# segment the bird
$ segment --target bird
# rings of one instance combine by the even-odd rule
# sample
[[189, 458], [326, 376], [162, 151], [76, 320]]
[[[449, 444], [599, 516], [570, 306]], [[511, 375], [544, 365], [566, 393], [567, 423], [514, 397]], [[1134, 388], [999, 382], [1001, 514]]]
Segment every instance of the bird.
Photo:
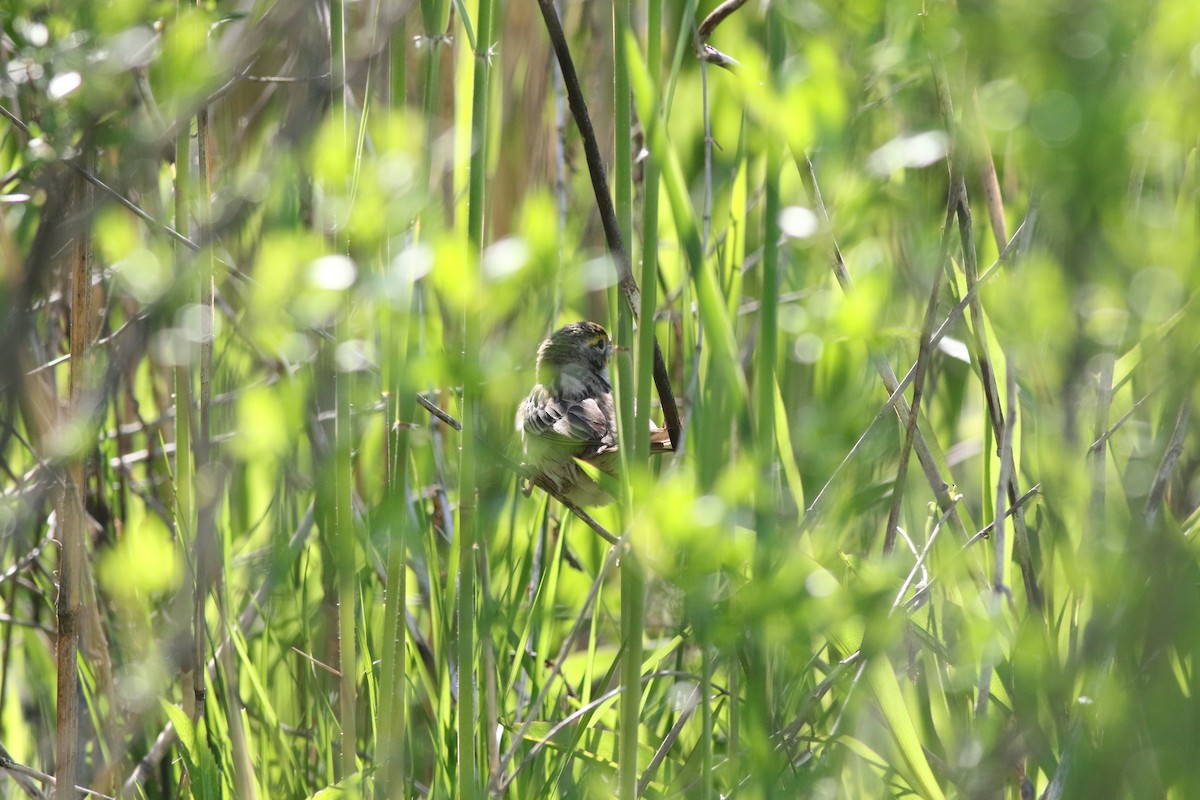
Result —
[[[535, 484], [540, 484], [577, 506], [601, 506], [612, 502], [613, 497], [579, 465], [580, 460], [610, 475], [616, 472], [618, 447], [617, 422], [608, 367], [614, 348], [607, 331], [600, 325], [587, 320], [563, 325], [542, 342], [537, 352], [535, 385], [515, 414], [515, 428], [521, 437], [525, 469], [531, 480], [522, 489], [527, 496]], [[652, 450], [663, 453], [671, 448], [666, 431], [652, 427]]]

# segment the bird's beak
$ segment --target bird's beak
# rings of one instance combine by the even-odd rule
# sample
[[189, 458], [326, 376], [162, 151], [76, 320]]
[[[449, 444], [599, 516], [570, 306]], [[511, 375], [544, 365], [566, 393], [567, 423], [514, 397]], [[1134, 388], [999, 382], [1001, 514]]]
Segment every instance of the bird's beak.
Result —
[[624, 346], [613, 344], [611, 347], [612, 352], [630, 352], [631, 348]]

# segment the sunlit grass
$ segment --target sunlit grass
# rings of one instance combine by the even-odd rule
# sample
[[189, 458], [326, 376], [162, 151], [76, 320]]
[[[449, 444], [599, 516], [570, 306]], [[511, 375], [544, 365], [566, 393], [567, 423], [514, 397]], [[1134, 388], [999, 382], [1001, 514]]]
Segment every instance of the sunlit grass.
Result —
[[[750, 4], [697, 32], [714, 2], [561, 4], [564, 52], [550, 48], [552, 24], [514, 0], [427, 0], [404, 7], [333, 3], [328, 19], [269, 3], [249, 14], [231, 5], [44, 9], [16, 2], [1, 45], [8, 68], [0, 139], [0, 319], [10, 351], [0, 382], [0, 765], [25, 794], [56, 771], [103, 795], [235, 797], [1190, 797], [1196, 793], [1197, 522], [1196, 395], [1197, 110], [1190, 97], [1194, 15], [1182, 0], [1135, 12], [1105, 0], [1079, 19], [1029, 2], [983, 8]], [[532, 382], [536, 346], [554, 326], [591, 318], [613, 332], [622, 453], [614, 504], [579, 518], [540, 490], [520, 492], [512, 413]], [[674, 454], [649, 456], [649, 422], [667, 426], [666, 384], [684, 417]], [[579, 83], [553, 78], [568, 51]], [[596, 138], [578, 123], [586, 101]]]

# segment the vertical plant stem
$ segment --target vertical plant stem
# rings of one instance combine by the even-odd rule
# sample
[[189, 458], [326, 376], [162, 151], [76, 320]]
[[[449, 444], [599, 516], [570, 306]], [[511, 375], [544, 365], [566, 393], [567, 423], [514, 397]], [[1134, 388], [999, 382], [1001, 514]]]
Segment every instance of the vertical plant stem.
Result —
[[[642, 244], [640, 324], [637, 343], [638, 365], [633, 421], [633, 463], [640, 469], [649, 467], [652, 373], [656, 344], [654, 319], [657, 300], [659, 197], [659, 166], [656, 158], [652, 157], [645, 160], [643, 175]], [[630, 599], [630, 621], [637, 623], [637, 631], [630, 630], [626, 640], [637, 644], [637, 660], [627, 656], [627, 669], [623, 677], [622, 701], [628, 701], [628, 712], [636, 727], [632, 737], [622, 720], [631, 753], [622, 755], [631, 759], [622, 776], [632, 778], [637, 765], [640, 695], [636, 682], [640, 679], [642, 630], [644, 623], [645, 580], [639, 563], [631, 556], [622, 574], [628, 576], [623, 591]], [[648, 69], [654, 81], [660, 80], [661, 66], [662, 0], [647, 0], [647, 51]], [[648, 480], [637, 480], [636, 507], [641, 508], [651, 501], [652, 483]], [[641, 121], [647, 127], [662, 125], [662, 116], [655, 114]]]
[[[423, 156], [419, 165], [421, 189], [428, 192], [431, 201], [418, 223], [418, 232], [426, 216], [436, 219], [442, 214], [435, 210], [438, 197], [447, 194], [441, 192], [440, 173], [435, 181], [435, 147], [443, 133], [439, 114], [441, 99], [440, 89], [442, 48], [439, 38], [445, 31], [448, 0], [421, 0], [421, 32], [415, 39], [418, 52], [424, 53], [421, 92], [421, 113], [425, 128], [423, 140]], [[430, 592], [431, 606], [431, 619], [437, 622], [431, 628], [440, 633], [444, 619], [442, 601], [445, 596], [440, 592]], [[441, 476], [441, 432], [434, 434], [433, 446], [437, 473]], [[448, 649], [438, 647], [438, 671], [446, 670], [450, 655]], [[449, 519], [449, 505], [441, 504], [443, 528], [449, 533], [453, 527]], [[440, 723], [442, 729], [448, 733], [449, 719]], [[417, 308], [419, 293], [413, 297], [413, 308]], [[397, 624], [404, 624], [402, 611], [398, 611], [401, 617]], [[445, 205], [447, 213], [451, 206], [448, 201]], [[460, 537], [455, 536], [454, 541], [459, 541]]]
[[702, 727], [701, 732], [701, 775], [700, 796], [701, 800], [710, 800], [714, 795], [715, 780], [713, 773], [713, 749], [714, 721], [711, 697], [714, 659], [709, 649], [705, 644], [710, 637], [707, 633], [702, 641], [701, 659], [700, 702]]
[[[334, 468], [335, 490], [335, 534], [338, 617], [340, 759], [342, 779], [357, 773], [357, 630], [356, 619], [359, 593], [355, 578], [355, 529], [353, 507], [351, 392], [352, 374], [340, 372], [334, 357], [336, 399]], [[342, 309], [342, 317], [337, 327], [337, 342], [348, 340], [345, 317], [349, 315], [349, 303], [345, 302]]]
[[[1007, 498], [1010, 480], [1015, 467], [1013, 449], [1013, 440], [1018, 406], [1016, 384], [1011, 353], [1006, 360], [1006, 389], [1007, 411], [1004, 415], [999, 447], [1000, 468], [996, 486], [995, 517], [992, 529], [993, 559], [989, 607], [993, 619], [999, 619], [1004, 597], [1010, 593], [1006, 583], [1006, 577], [1009, 554], [1006, 542]], [[978, 719], [986, 715], [990, 697], [990, 685], [995, 667], [993, 654], [987, 654], [980, 668], [980, 680], [974, 712]]]
[[[769, 131], [765, 142], [766, 168], [764, 183], [763, 256], [760, 291], [759, 324], [753, 387], [755, 446], [758, 476], [755, 493], [754, 508], [757, 537], [752, 579], [765, 585], [770, 579], [775, 561], [776, 515], [775, 476], [775, 378], [778, 334], [779, 248], [780, 178], [785, 144]], [[767, 774], [771, 747], [771, 715], [770, 678], [763, 644], [767, 639], [765, 628], [760, 628], [743, 643], [746, 651], [746, 736], [750, 752], [750, 769], [756, 774]], [[776, 6], [768, 10], [767, 29], [770, 78], [773, 91], [779, 91], [785, 43], [780, 12]]]
[[[358, 593], [355, 578], [355, 530], [353, 514], [351, 454], [352, 440], [350, 408], [350, 390], [351, 374], [339, 370], [334, 359], [336, 399], [334, 470], [335, 480], [335, 553], [338, 597], [339, 711], [341, 730], [341, 779], [357, 773], [356, 746], [356, 693], [357, 681], [356, 610]], [[336, 341], [346, 341], [345, 318], [349, 309], [344, 307]]]
[[[336, 352], [337, 345], [348, 340], [349, 295], [342, 302], [336, 326], [333, 357], [330, 362], [334, 382], [335, 402], [334, 447], [332, 452], [334, 485], [332, 547], [336, 582], [339, 690], [340, 755], [338, 777], [343, 780], [357, 773], [357, 661], [356, 616], [358, 593], [355, 578], [355, 536], [351, 456], [353, 435], [350, 410], [352, 374], [339, 368]], [[333, 0], [330, 9], [330, 56], [335, 94], [333, 112], [341, 123], [343, 148], [349, 151], [353, 144], [349, 128], [348, 105], [350, 89], [347, 83], [346, 60], [346, 9], [343, 0]], [[348, 249], [349, 243], [339, 230], [338, 247]]]
[[437, 38], [443, 31], [436, 27], [431, 17], [441, 18], [445, 12], [441, 11], [425, 13], [425, 6], [435, 4], [435, 0], [423, 0], [422, 5], [424, 20], [424, 37], [421, 41], [425, 52], [425, 66], [423, 86], [422, 116], [426, 124], [426, 128], [423, 145], [424, 151], [421, 165], [423, 182], [422, 186], [436, 196], [436, 187], [431, 185], [435, 146], [442, 132], [439, 127], [441, 47]]
[[977, 89], [972, 94], [974, 122], [982, 166], [981, 182], [994, 240], [998, 253], [1003, 252], [1008, 240], [1006, 225], [1003, 210], [1003, 198], [996, 171], [994, 158], [988, 138], [988, 129], [984, 123]]
[[628, 539], [628, 529], [622, 545], [624, 549], [621, 561], [621, 623], [623, 648], [620, 678], [621, 686], [618, 765], [619, 773], [619, 797], [623, 800], [631, 800], [637, 796], [641, 690], [641, 671], [645, 581], [643, 569]]
[[613, 11], [615, 159], [613, 177], [617, 223], [621, 241], [625, 244], [631, 263], [633, 262], [632, 219], [632, 111], [630, 82], [627, 59], [627, 33], [630, 29], [631, 0], [614, 0]]
[[[555, 190], [559, 239], [554, 287], [554, 304], [551, 318], [552, 324], [556, 324], [562, 307], [563, 283], [562, 279], [567, 228], [568, 200], [567, 202], [568, 172], [566, 160], [566, 109], [562, 71], [551, 67], [554, 89], [555, 140], [554, 151], [555, 175]], [[562, 0], [555, 0], [556, 10], [561, 17]]]
[[[69, 798], [80, 774], [78, 742], [79, 692], [78, 655], [83, 614], [82, 605], [85, 559], [86, 517], [83, 504], [84, 474], [84, 454], [80, 453], [68, 463], [57, 509], [59, 553], [59, 582], [57, 602], [57, 645], [56, 773], [57, 781], [56, 798]], [[73, 229], [73, 242], [70, 248], [69, 293], [71, 300], [69, 410], [70, 420], [81, 420], [84, 413], [92, 311], [90, 213], [93, 194], [91, 185], [76, 181], [70, 206], [77, 223]]]
[[[755, 443], [759, 474], [756, 496], [756, 522], [759, 544], [756, 550], [756, 578], [764, 577], [770, 568], [775, 520], [774, 472], [775, 406], [774, 400], [778, 329], [779, 249], [780, 178], [784, 144], [769, 132], [765, 143], [766, 161], [763, 248], [759, 314], [759, 332], [755, 355], [754, 396]], [[772, 84], [778, 89], [784, 46], [778, 8], [771, 8], [768, 18], [768, 39]]]
[[498, 735], [500, 714], [497, 694], [498, 690], [496, 674], [497, 667], [494, 648], [489, 635], [492, 613], [497, 603], [490, 586], [487, 552], [485, 548], [476, 548], [478, 567], [481, 608], [485, 613], [480, 620], [481, 633], [482, 667], [484, 686], [484, 705], [481, 712], [482, 720], [482, 729], [485, 739], [487, 774], [492, 775], [499, 773], [500, 756]]
[[[632, 0], [615, 0], [613, 9], [615, 163], [613, 180], [615, 197], [615, 209], [620, 241], [625, 244], [627, 255], [632, 263], [634, 250], [632, 239], [633, 184], [632, 177], [632, 103], [626, 50], [629, 45], [630, 17]], [[615, 358], [617, 369], [617, 401], [618, 405], [621, 472], [623, 487], [628, 487], [628, 469], [634, 441], [633, 428], [634, 377], [631, 352], [633, 317], [640, 309], [631, 302], [621, 303], [616, 303], [617, 319], [617, 344], [621, 347]], [[628, 504], [622, 502], [622, 509], [627, 510]], [[623, 492], [623, 500], [628, 500], [627, 492]]]
[[704, 190], [701, 213], [701, 230], [702, 252], [707, 253], [710, 239], [713, 195], [712, 186], [712, 160], [714, 139], [712, 133], [712, 121], [709, 102], [708, 69], [708, 61], [700, 60], [699, 67], [701, 90], [701, 116], [703, 123], [704, 139], [703, 152], [704, 156], [703, 179]]
[[[192, 556], [183, 560], [190, 566], [190, 574], [186, 576], [180, 595], [180, 623], [184, 614], [188, 614], [188, 653], [183, 657], [181, 667], [181, 700], [183, 710], [194, 723], [202, 717], [205, 689], [203, 646], [204, 602], [198, 585], [200, 580], [198, 554], [194, 549], [197, 520], [194, 487], [195, 483], [192, 432], [194, 402], [192, 372], [178, 343], [172, 372], [175, 400], [175, 445], [173, 481], [176, 543], [182, 550], [193, 546]], [[174, 201], [175, 230], [187, 238], [190, 228], [191, 158], [191, 119], [182, 120], [175, 142], [175, 164]], [[186, 276], [181, 274], [185, 250], [175, 245], [176, 280], [188, 287], [187, 298], [195, 294]], [[190, 777], [185, 773], [184, 786]], [[181, 13], [186, 4], [180, 2]]]
[[[624, 800], [636, 799], [639, 774], [638, 753], [640, 721], [642, 641], [643, 635], [644, 575], [632, 542], [630, 468], [641, 470], [647, 466], [645, 458], [631, 456], [640, 434], [634, 434], [634, 373], [631, 353], [624, 351], [617, 355], [617, 379], [621, 473], [621, 494], [618, 513], [622, 532], [621, 575], [621, 618], [622, 660], [620, 672], [618, 783], [618, 796]], [[635, 46], [630, 35], [631, 0], [615, 0], [613, 8], [615, 162], [614, 167], [615, 210], [620, 236], [633, 264], [632, 215], [633, 196], [631, 139], [632, 133], [632, 103], [627, 48]], [[632, 344], [633, 314], [639, 310], [630, 303], [618, 303], [618, 343], [625, 349]], [[644, 326], [653, 328], [653, 314], [641, 321]]]
[[[416, 395], [406, 390], [407, 380], [390, 375], [384, 379], [395, 388], [385, 407], [397, 410], [394, 417], [388, 413], [384, 436], [388, 443], [385, 462], [385, 509], [394, 521], [388, 543], [387, 580], [384, 609], [384, 631], [380, 657], [382, 666], [376, 758], [381, 764], [379, 797], [395, 798], [404, 797], [407, 714], [406, 688], [407, 680], [406, 626], [405, 621], [407, 582], [406, 556], [410, 513], [406, 498], [409, 454], [409, 436], [407, 424], [412, 418], [415, 403], [405, 399]], [[389, 352], [401, 353], [400, 321], [393, 319], [388, 336]], [[387, 360], [389, 374], [395, 371], [396, 357]], [[400, 419], [401, 425], [391, 424]]]
[[[384, 339], [383, 382], [386, 391], [384, 436], [385, 450], [384, 506], [392, 521], [387, 547], [387, 569], [381, 650], [381, 689], [378, 709], [376, 759], [379, 764], [377, 798], [404, 798], [407, 718], [406, 686], [408, 678], [406, 645], [407, 547], [410, 512], [407, 502], [409, 447], [409, 427], [415, 408], [415, 393], [410, 388], [404, 367], [416, 356], [412, 323], [416, 313], [415, 292], [407, 312], [392, 306], [386, 307], [382, 326]], [[404, 21], [400, 20], [384, 48], [382, 93], [387, 125], [391, 125], [393, 108], [404, 108], [407, 70]], [[392, 263], [391, 236], [385, 247], [385, 263]]]
[[1108, 427], [1113, 391], [1113, 372], [1116, 359], [1113, 353], [1105, 353], [1098, 358], [1099, 366], [1093, 440], [1097, 443], [1089, 453], [1091, 494], [1089, 500], [1089, 523], [1088, 536], [1095, 537], [1103, 530], [1106, 488], [1106, 464], [1108, 456], [1108, 448], [1107, 441], [1103, 436]]
[[[194, 392], [192, 370], [184, 358], [184, 353], [177, 351], [173, 370], [175, 401], [175, 455], [174, 472], [175, 516], [177, 540], [181, 547], [193, 547], [193, 557], [186, 559], [193, 569], [184, 589], [189, 601], [190, 623], [189, 653], [183, 664], [182, 687], [183, 708], [194, 721], [200, 718], [204, 701], [205, 679], [202, 673], [203, 659], [203, 600], [199, 595], [199, 562], [194, 548], [197, 525], [195, 486], [193, 431]], [[190, 229], [191, 155], [191, 123], [189, 119], [182, 124], [176, 140], [174, 209], [176, 230], [186, 237]], [[184, 250], [176, 246], [177, 264], [182, 262]], [[181, 275], [178, 280], [188, 285], [187, 277]], [[188, 297], [194, 296], [193, 287], [189, 286]]]
[[[660, 171], [657, 159], [651, 156], [644, 163], [643, 180], [641, 295], [637, 348], [638, 360], [634, 430], [634, 457], [637, 464], [645, 463], [649, 456], [650, 438], [652, 371], [655, 338], [654, 317], [657, 298], [659, 195], [659, 179]], [[647, 64], [652, 80], [658, 81], [661, 71], [662, 0], [648, 0], [647, 13]], [[644, 126], [656, 126], [662, 123], [658, 115], [642, 121]], [[638, 486], [645, 486], [645, 482], [638, 481]]]
[[[460, 512], [456, 543], [458, 581], [459, 585], [457, 657], [458, 702], [457, 733], [458, 756], [457, 795], [464, 800], [474, 800], [479, 794], [476, 729], [475, 654], [476, 551], [480, 530], [478, 515], [479, 453], [483, 415], [479, 349], [481, 341], [479, 303], [483, 298], [476, 296], [466, 311], [462, 376], [464, 410], [459, 504]], [[491, 66], [489, 50], [492, 39], [493, 0], [480, 0], [479, 4], [472, 98], [471, 143], [467, 230], [477, 287], [483, 282], [481, 258], [485, 227], [485, 198]]]
[[[196, 484], [196, 527], [195, 550], [196, 578], [193, 629], [195, 633], [193, 662], [197, 669], [195, 680], [198, 713], [202, 713], [202, 707], [206, 693], [206, 677], [201, 667], [206, 661], [205, 610], [207, 597], [214, 582], [220, 553], [215, 538], [215, 515], [219, 494], [209, 467], [210, 455], [212, 354], [213, 306], [214, 299], [210, 255], [202, 255], [199, 261], [195, 283], [198, 290], [202, 329], [199, 347], [199, 388], [195, 435], [192, 442], [194, 474], [197, 478], [206, 477], [210, 479]], [[207, 115], [201, 112], [197, 117], [198, 151], [203, 151], [207, 129]], [[200, 196], [207, 198], [209, 194], [205, 173], [206, 158], [201, 154], [199, 161]], [[231, 713], [228, 718], [229, 725], [241, 730], [235, 715]]]
[[[212, 390], [214, 310], [215, 297], [212, 249], [201, 255], [197, 263], [197, 279], [201, 325], [199, 349], [199, 384], [197, 426], [193, 447], [195, 472], [198, 477], [206, 477], [211, 459], [211, 398]], [[203, 601], [215, 579], [219, 550], [215, 537], [215, 512], [219, 498], [218, 487], [209, 481], [204, 492], [197, 492], [197, 590], [201, 597], [197, 605], [202, 611]], [[210, 189], [207, 171], [208, 166], [207, 151], [209, 132], [207, 108], [197, 113], [197, 137], [199, 196], [198, 212], [202, 226], [211, 219]], [[200, 637], [197, 664], [205, 661], [204, 637]]]
[[[197, 548], [198, 564], [197, 575], [198, 609], [204, 609], [204, 599], [215, 589], [226, 639], [233, 635], [233, 622], [230, 618], [229, 583], [219, 578], [225, 567], [222, 534], [217, 525], [217, 514], [226, 492], [227, 471], [223, 463], [214, 463], [212, 455], [212, 400], [214, 339], [216, 326], [216, 282], [215, 258], [210, 247], [198, 256], [199, 306], [202, 318], [199, 373], [198, 426], [194, 443], [196, 472], [202, 479], [198, 485]], [[224, 676], [223, 686], [225, 715], [230, 737], [235, 784], [239, 798], [254, 800], [258, 797], [258, 787], [254, 777], [254, 765], [242, 714], [236, 661], [230, 647], [226, 649], [220, 659]], [[212, 223], [212, 165], [210, 159], [213, 147], [209, 106], [202, 106], [196, 114], [197, 166], [199, 189], [197, 211], [201, 230]], [[199, 643], [198, 664], [207, 661], [205, 643], [208, 637], [202, 637]]]

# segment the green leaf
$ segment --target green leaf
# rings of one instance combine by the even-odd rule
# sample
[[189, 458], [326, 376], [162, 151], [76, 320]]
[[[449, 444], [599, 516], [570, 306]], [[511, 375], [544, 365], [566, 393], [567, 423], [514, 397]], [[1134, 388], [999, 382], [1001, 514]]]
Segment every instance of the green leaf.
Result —
[[923, 751], [919, 735], [910, 715], [890, 660], [881, 654], [872, 657], [866, 668], [866, 677], [883, 715], [886, 727], [903, 761], [897, 768], [919, 795], [927, 800], [941, 800], [945, 797], [935, 778]]

